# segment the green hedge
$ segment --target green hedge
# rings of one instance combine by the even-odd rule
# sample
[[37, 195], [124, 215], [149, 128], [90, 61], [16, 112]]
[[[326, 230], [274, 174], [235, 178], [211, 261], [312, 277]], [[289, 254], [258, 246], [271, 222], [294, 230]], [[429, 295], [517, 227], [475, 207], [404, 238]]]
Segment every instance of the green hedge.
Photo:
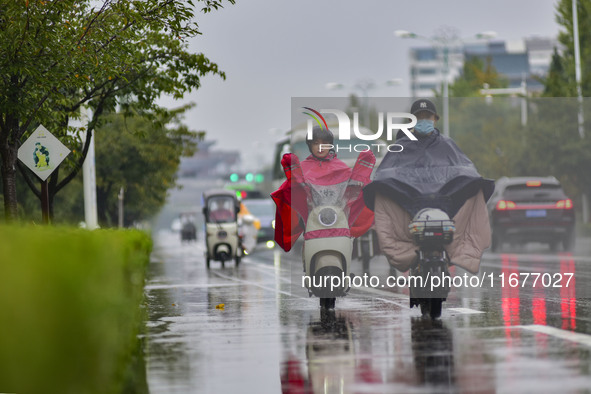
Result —
[[130, 363], [137, 351], [137, 335], [143, 324], [144, 313], [142, 308], [144, 279], [151, 246], [149, 236], [138, 231], [103, 230], [91, 231], [69, 228], [0, 226], [0, 392], [22, 393], [121, 393]]

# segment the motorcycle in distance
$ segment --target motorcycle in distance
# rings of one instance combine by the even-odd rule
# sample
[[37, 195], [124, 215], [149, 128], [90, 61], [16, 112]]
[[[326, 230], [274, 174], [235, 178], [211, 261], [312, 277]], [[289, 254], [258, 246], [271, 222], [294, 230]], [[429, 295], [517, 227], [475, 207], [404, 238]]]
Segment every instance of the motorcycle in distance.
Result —
[[[351, 273], [351, 264], [354, 239], [351, 234], [350, 224], [351, 214], [354, 202], [359, 198], [363, 187], [366, 182], [360, 180], [364, 177], [355, 175], [364, 174], [368, 182], [376, 158], [370, 154], [366, 155], [360, 154], [348, 178], [341, 182], [329, 185], [315, 184], [301, 175], [294, 178], [301, 182], [306, 195], [309, 212], [304, 232], [303, 257], [305, 275], [309, 280], [304, 282], [308, 290], [309, 296], [313, 295], [320, 298], [320, 305], [322, 309], [334, 309], [337, 298], [345, 296], [349, 291], [352, 278]], [[337, 285], [333, 287], [332, 277], [338, 277]]]
[[[443, 210], [432, 208], [424, 208], [415, 215], [409, 225], [409, 229], [415, 243], [418, 247], [416, 259], [411, 269], [409, 282], [410, 300], [410, 307], [419, 306], [423, 316], [429, 315], [433, 319], [440, 318], [442, 310], [442, 304], [446, 299], [450, 290], [449, 258], [444, 247], [452, 242], [455, 229], [455, 224]], [[437, 282], [438, 286], [434, 286], [434, 280], [437, 276]]]
[[236, 267], [240, 264], [243, 249], [238, 225], [237, 216], [240, 211], [240, 203], [235, 193], [227, 190], [214, 190], [203, 193], [203, 213], [205, 220], [206, 234], [205, 238], [206, 246], [206, 266], [209, 270], [211, 260], [220, 261], [223, 268], [226, 261], [234, 259]]

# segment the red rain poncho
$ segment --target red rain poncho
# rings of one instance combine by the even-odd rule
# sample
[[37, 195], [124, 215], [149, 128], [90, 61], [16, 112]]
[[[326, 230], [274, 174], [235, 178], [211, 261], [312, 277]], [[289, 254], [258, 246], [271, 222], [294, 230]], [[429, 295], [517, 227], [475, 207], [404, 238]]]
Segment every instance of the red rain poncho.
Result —
[[[308, 189], [314, 185], [325, 186], [336, 185], [345, 183], [363, 186], [371, 182], [370, 177], [375, 160], [372, 152], [361, 152], [353, 170], [334, 155], [330, 155], [324, 160], [318, 159], [312, 155], [300, 163], [296, 155], [292, 154], [285, 154], [282, 159], [282, 163], [287, 179], [277, 191], [273, 192], [271, 196], [277, 207], [275, 225], [275, 240], [285, 251], [289, 251], [305, 229], [308, 215]], [[350, 201], [346, 201], [346, 211], [348, 211], [349, 231], [349, 236], [358, 237], [362, 235], [372, 226], [374, 218], [373, 212], [365, 206], [362, 191]], [[347, 198], [347, 193], [353, 186], [348, 186], [343, 198]]]

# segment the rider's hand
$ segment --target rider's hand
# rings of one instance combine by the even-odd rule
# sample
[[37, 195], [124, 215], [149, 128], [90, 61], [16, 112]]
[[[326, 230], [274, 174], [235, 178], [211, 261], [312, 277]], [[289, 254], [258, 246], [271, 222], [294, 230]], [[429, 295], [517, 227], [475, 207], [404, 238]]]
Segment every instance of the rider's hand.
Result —
[[294, 181], [300, 183], [304, 183], [304, 178], [298, 157], [292, 153], [288, 153], [283, 156], [281, 163], [284, 169], [286, 176], [289, 181]]
[[347, 203], [353, 200], [357, 199], [362, 190], [364, 183], [357, 181], [353, 179], [350, 179], [347, 186], [344, 196], [344, 199]]
[[370, 176], [376, 161], [374, 154], [370, 151], [364, 151], [359, 153], [359, 155], [352, 172], [351, 180], [361, 182], [359, 183], [365, 184], [370, 182]]

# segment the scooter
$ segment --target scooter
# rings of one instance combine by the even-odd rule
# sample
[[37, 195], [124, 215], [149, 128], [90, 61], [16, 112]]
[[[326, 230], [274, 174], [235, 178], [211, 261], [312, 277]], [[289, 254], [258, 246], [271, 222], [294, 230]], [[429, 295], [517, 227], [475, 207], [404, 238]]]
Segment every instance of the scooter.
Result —
[[[336, 297], [342, 297], [349, 291], [350, 287], [343, 278], [350, 277], [350, 271], [353, 241], [348, 234], [349, 230], [348, 219], [343, 206], [336, 201], [331, 203], [324, 201], [316, 201], [320, 203], [310, 211], [304, 235], [303, 257], [304, 261], [304, 270], [307, 278], [311, 278], [307, 285], [310, 296], [314, 295], [320, 298], [320, 307], [330, 309], [335, 307]], [[339, 277], [338, 286], [334, 287], [332, 277]]]
[[[308, 280], [304, 281], [310, 296], [320, 297], [320, 306], [324, 309], [334, 309], [337, 297], [344, 297], [351, 288], [352, 277], [350, 273], [353, 247], [353, 239], [350, 234], [349, 219], [351, 208], [351, 203], [358, 198], [364, 184], [353, 177], [346, 181], [331, 185], [316, 185], [304, 180], [307, 197], [309, 212], [304, 234], [303, 257], [305, 275]], [[368, 179], [376, 159], [372, 156], [373, 160], [360, 156], [353, 169], [352, 174], [361, 173], [366, 173]]]
[[444, 246], [452, 242], [455, 229], [455, 224], [443, 210], [432, 208], [424, 208], [416, 214], [409, 225], [410, 232], [418, 248], [415, 262], [411, 268], [409, 284], [410, 296], [410, 307], [419, 306], [424, 317], [428, 315], [433, 319], [440, 318], [442, 310], [442, 304], [446, 299], [449, 293], [451, 280], [449, 272], [450, 261]]
[[223, 190], [213, 190], [203, 193], [203, 213], [205, 221], [206, 266], [209, 270], [211, 260], [215, 260], [220, 261], [223, 269], [226, 261], [234, 259], [237, 267], [240, 263], [243, 251], [242, 241], [237, 222], [237, 215], [240, 210], [240, 204], [234, 192]]

